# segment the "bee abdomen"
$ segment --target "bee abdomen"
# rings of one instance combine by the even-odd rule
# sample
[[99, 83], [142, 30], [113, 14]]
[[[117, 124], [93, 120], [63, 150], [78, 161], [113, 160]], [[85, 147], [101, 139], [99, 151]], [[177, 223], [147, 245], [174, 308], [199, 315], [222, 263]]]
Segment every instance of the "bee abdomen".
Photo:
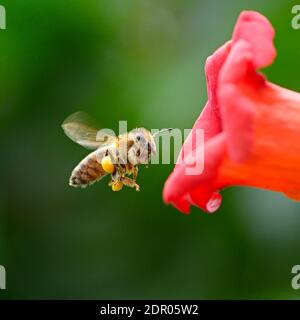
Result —
[[106, 173], [99, 162], [97, 161], [95, 153], [92, 153], [85, 158], [76, 166], [71, 175], [70, 180], [69, 182], [70, 186], [79, 187], [85, 187], [99, 180], [104, 176], [106, 175]]

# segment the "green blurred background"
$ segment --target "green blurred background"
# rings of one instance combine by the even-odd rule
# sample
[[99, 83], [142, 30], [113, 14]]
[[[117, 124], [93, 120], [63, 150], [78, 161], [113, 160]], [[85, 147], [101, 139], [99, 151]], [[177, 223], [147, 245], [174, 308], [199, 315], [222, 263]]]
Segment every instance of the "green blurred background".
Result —
[[292, 1], [274, 1], [154, 0], [63, 0], [1, 0], [7, 11], [7, 31], [0, 30], [0, 137], [1, 144], [0, 263], [7, 268], [7, 291], [0, 291], [0, 298], [111, 299], [213, 299], [228, 298], [243, 299], [262, 298], [275, 299], [300, 298], [300, 292], [291, 289], [291, 266], [300, 263], [300, 205], [287, 199], [282, 195], [260, 190], [237, 188], [225, 190], [223, 205], [215, 215], [206, 215], [195, 207], [188, 217], [162, 204], [163, 183], [172, 169], [172, 165], [156, 165], [141, 169], [138, 179], [141, 186], [141, 193], [126, 189], [119, 193], [113, 193], [103, 181], [87, 189], [81, 190], [68, 187], [70, 171], [89, 152], [65, 137], [60, 126], [65, 117], [80, 109], [91, 114], [102, 126], [117, 129], [119, 120], [128, 120], [129, 127], [143, 126], [150, 128], [172, 127], [191, 128], [206, 100], [205, 76], [203, 71], [205, 59], [216, 48], [229, 39], [238, 14], [245, 9], [257, 10], [266, 15], [276, 28], [276, 45], [278, 52], [276, 63], [264, 71], [273, 82], [300, 91], [300, 32], [291, 28], [291, 13]]

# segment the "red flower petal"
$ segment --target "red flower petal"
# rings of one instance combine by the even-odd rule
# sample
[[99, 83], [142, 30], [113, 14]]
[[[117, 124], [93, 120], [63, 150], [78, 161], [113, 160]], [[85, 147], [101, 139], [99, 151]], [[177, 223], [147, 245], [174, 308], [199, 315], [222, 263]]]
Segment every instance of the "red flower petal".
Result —
[[[188, 202], [199, 207], [205, 211], [211, 211], [208, 206], [208, 202], [215, 195], [215, 189], [214, 182], [217, 174], [217, 170], [223, 158], [225, 150], [225, 134], [220, 134], [209, 140], [205, 146], [205, 160], [204, 167], [205, 169], [202, 174], [194, 175], [187, 175], [187, 171], [189, 166], [183, 163], [177, 166], [166, 182], [163, 191], [163, 198], [166, 203], [171, 203], [185, 213], [189, 212], [187, 204]], [[188, 157], [185, 159], [186, 163], [190, 163]]]
[[244, 40], [246, 42], [251, 45], [251, 49], [253, 56], [253, 62], [254, 68], [261, 68], [270, 65], [273, 61], [276, 55], [276, 52], [273, 43], [275, 32], [272, 26], [267, 18], [257, 12], [253, 11], [243, 11], [240, 15], [235, 26], [232, 39], [234, 43], [240, 40]]

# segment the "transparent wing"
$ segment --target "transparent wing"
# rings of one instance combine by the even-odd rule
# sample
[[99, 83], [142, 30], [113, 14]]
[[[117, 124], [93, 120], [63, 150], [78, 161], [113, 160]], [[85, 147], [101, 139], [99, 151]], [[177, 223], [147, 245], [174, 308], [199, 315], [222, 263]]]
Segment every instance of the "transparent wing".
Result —
[[90, 119], [89, 115], [83, 112], [76, 112], [65, 119], [62, 125], [63, 130], [68, 137], [75, 142], [89, 149], [96, 149], [103, 145], [110, 144], [115, 141], [116, 137], [112, 133], [107, 130], [102, 130], [96, 129], [91, 118]]

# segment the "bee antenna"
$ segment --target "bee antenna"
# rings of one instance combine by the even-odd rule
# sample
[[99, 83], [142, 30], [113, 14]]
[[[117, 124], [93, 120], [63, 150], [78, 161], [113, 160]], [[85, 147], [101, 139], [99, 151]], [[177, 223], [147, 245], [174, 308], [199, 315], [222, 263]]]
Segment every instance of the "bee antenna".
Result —
[[165, 132], [170, 132], [174, 129], [172, 128], [165, 128], [167, 129], [162, 129], [154, 133], [153, 136], [154, 137], [161, 134]]

